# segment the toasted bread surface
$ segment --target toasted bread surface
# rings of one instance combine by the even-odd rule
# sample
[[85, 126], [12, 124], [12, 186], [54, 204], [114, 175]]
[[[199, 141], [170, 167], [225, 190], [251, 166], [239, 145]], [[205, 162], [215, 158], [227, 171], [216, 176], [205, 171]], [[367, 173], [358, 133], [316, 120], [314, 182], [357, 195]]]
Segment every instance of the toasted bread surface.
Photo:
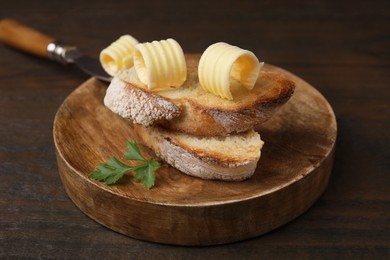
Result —
[[[188, 72], [186, 82], [180, 88], [151, 92], [125, 71], [118, 74], [109, 86], [105, 100], [106, 106], [116, 113], [135, 122], [146, 126], [158, 124], [164, 128], [199, 136], [224, 136], [232, 133], [246, 131], [266, 121], [292, 96], [295, 86], [293, 82], [285, 78], [280, 74], [262, 70], [253, 90], [238, 87], [233, 83], [233, 91], [234, 100], [226, 100], [205, 91], [201, 88], [197, 75], [197, 64], [199, 59], [199, 55], [186, 55]], [[151, 101], [146, 101], [149, 96]]]

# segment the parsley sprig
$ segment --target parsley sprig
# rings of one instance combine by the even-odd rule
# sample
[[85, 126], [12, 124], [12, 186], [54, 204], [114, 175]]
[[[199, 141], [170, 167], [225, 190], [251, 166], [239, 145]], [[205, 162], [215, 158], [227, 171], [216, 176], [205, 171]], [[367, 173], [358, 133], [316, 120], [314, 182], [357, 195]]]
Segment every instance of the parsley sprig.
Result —
[[154, 159], [147, 160], [141, 153], [138, 145], [136, 141], [128, 141], [125, 156], [125, 160], [140, 161], [143, 163], [135, 166], [130, 166], [123, 163], [116, 158], [117, 157], [112, 156], [104, 163], [97, 166], [95, 170], [89, 175], [89, 178], [102, 182], [104, 182], [108, 185], [114, 184], [122, 178], [126, 172], [131, 171], [135, 172], [134, 178], [142, 183], [144, 187], [148, 189], [152, 188], [155, 183], [155, 177], [154, 173], [160, 166], [160, 162]]

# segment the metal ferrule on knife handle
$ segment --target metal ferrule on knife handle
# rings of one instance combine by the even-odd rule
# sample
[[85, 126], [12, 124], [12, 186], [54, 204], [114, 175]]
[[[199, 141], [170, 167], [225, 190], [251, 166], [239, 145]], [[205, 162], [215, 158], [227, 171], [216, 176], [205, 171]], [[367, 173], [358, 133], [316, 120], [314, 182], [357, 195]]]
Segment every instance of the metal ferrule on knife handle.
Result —
[[52, 60], [60, 62], [65, 64], [74, 63], [74, 60], [82, 55], [80, 51], [74, 46], [65, 45], [56, 41], [53, 41], [47, 45], [47, 57]]
[[11, 19], [2, 19], [0, 22], [0, 42], [7, 45], [26, 52], [32, 54], [42, 57], [47, 58], [63, 63], [73, 63], [76, 58], [81, 56], [81, 54], [76, 47], [61, 44], [55, 41], [53, 37], [47, 35], [27, 26]]

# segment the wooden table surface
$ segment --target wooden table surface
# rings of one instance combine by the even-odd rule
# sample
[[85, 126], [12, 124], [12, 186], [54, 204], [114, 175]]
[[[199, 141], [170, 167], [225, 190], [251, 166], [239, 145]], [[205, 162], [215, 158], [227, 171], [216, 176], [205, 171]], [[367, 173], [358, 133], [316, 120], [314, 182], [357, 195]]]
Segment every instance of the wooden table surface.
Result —
[[317, 88], [328, 100], [336, 114], [338, 126], [338, 138], [333, 172], [327, 190], [314, 206], [294, 221], [266, 235], [233, 244], [204, 247], [179, 247], [139, 241], [114, 232], [96, 223], [81, 212], [67, 196], [58, 174], [52, 135], [52, 126], [55, 113], [68, 94], [89, 77], [72, 67], [64, 67], [41, 58], [37, 58], [0, 45], [0, 258], [49, 258], [100, 259], [120, 258], [131, 259], [256, 259], [261, 257], [265, 259], [307, 259], [316, 258], [339, 259], [390, 259], [390, 134], [389, 108], [390, 94], [390, 1], [316, 1], [223, 1], [216, 3], [209, 1], [111, 1], [31, 1], [13, 0], [0, 3], [0, 18], [9, 17], [30, 25], [66, 42], [77, 45], [88, 54], [97, 56], [100, 50], [122, 34], [130, 33], [141, 41], [159, 40], [171, 37], [180, 42], [185, 52], [201, 52], [214, 42], [225, 41], [253, 51], [261, 60], [287, 69], [303, 78]]

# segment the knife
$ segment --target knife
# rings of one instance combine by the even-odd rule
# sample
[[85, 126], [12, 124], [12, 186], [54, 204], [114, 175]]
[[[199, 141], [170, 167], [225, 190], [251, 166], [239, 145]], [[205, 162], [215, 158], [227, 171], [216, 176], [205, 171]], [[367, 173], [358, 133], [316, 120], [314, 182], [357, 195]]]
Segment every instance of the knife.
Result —
[[89, 75], [104, 81], [111, 82], [112, 77], [104, 71], [98, 59], [93, 58], [83, 54], [77, 47], [63, 44], [52, 37], [48, 36], [14, 20], [10, 19], [2, 19], [0, 22], [0, 42], [9, 46], [31, 54], [56, 61], [63, 64], [73, 64]]

